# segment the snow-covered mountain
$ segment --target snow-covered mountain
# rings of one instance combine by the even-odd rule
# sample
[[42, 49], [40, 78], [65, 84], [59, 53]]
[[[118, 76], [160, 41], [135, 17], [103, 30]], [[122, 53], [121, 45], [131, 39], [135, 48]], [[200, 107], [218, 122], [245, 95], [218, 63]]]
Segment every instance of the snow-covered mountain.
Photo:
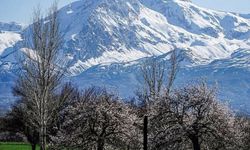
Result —
[[[235, 109], [250, 110], [250, 104], [247, 100], [250, 95], [249, 59], [250, 61], [250, 19], [249, 15], [230, 13], [212, 10], [199, 7], [186, 0], [79, 0], [59, 10], [60, 23], [65, 42], [62, 51], [70, 65], [69, 70], [71, 74], [69, 80], [73, 81], [80, 87], [84, 87], [92, 85], [108, 85], [111, 89], [116, 90], [124, 97], [132, 96], [134, 91], [139, 87], [141, 79], [140, 70], [140, 66], [144, 60], [150, 57], [155, 57], [162, 60], [168, 57], [168, 53], [174, 49], [178, 49], [184, 59], [176, 82], [178, 86], [196, 79], [205, 78], [211, 83], [218, 83], [220, 98], [229, 101]], [[14, 59], [18, 52], [21, 44], [14, 44], [21, 42], [20, 30], [15, 31], [3, 30], [0, 24], [0, 36], [1, 72], [5, 72], [0, 77], [4, 83], [9, 83], [13, 81], [15, 74], [16, 59]]]
[[15, 49], [17, 43], [22, 40], [21, 33], [23, 29], [23, 26], [19, 24], [13, 22], [9, 23], [4, 23], [0, 22], [0, 90], [0, 110], [2, 109], [6, 109], [6, 106], [8, 106], [14, 101], [13, 97], [11, 93], [11, 87], [13, 86], [16, 72], [14, 68], [16, 65], [16, 50], [18, 49]]

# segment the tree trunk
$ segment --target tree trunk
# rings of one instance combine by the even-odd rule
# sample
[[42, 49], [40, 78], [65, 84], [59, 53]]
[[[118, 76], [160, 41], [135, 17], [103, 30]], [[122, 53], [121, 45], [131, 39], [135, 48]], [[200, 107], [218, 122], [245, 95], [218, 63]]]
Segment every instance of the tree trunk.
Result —
[[196, 136], [192, 136], [191, 139], [193, 146], [193, 150], [200, 150], [201, 148], [200, 147], [199, 138]]
[[144, 123], [143, 136], [144, 140], [143, 138], [143, 149], [146, 150], [147, 150], [148, 140], [147, 142], [148, 138], [147, 140], [148, 128], [148, 116], [145, 116], [144, 119]]
[[41, 133], [40, 138], [40, 150], [46, 150], [46, 128], [43, 124], [41, 131], [41, 132], [40, 135]]
[[104, 150], [104, 141], [101, 139], [99, 139], [97, 145], [97, 150]]
[[39, 138], [40, 150], [43, 150], [43, 139], [42, 141], [43, 138], [43, 134], [42, 136], [43, 130], [42, 132], [43, 128], [41, 127], [40, 126]]
[[46, 150], [46, 146], [47, 142], [46, 140], [47, 130], [47, 128], [45, 124], [44, 129], [43, 140], [44, 146], [44, 150]]
[[31, 144], [32, 150], [36, 150], [36, 144]]

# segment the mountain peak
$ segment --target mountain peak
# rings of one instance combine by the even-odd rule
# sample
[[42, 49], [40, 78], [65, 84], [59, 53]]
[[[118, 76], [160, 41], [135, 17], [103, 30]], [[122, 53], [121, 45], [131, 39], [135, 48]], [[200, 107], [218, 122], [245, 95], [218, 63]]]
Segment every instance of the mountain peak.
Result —
[[[201, 77], [203, 73], [211, 74], [211, 80], [216, 73], [218, 80], [224, 80], [224, 73], [230, 73], [232, 67], [243, 66], [232, 71], [245, 68], [246, 65], [241, 65], [242, 62], [246, 63], [250, 46], [250, 21], [249, 16], [212, 10], [199, 7], [189, 1], [177, 0], [80, 0], [73, 3], [60, 9], [58, 13], [61, 30], [65, 41], [60, 53], [69, 63], [69, 67], [70, 77], [80, 82], [78, 86], [99, 85], [103, 84], [113, 86], [120, 91], [122, 95], [130, 95], [139, 83], [137, 75], [141, 64], [146, 59], [150, 57], [155, 57], [161, 60], [167, 60], [170, 51], [177, 49], [180, 53], [183, 60], [181, 64], [182, 69], [183, 81], [186, 81], [186, 76], [191, 75], [190, 80], [195, 76]], [[5, 44], [8, 33], [3, 33], [1, 63], [8, 67], [3, 68], [12, 68], [9, 62], [14, 62], [15, 51], [10, 46], [19, 47], [14, 43], [20, 40], [20, 35], [10, 36], [9, 44]], [[246, 98], [250, 95], [249, 93], [250, 89], [245, 88]], [[228, 80], [236, 80], [239, 78], [228, 78]], [[227, 89], [227, 91], [234, 91], [234, 89]], [[197, 75], [192, 71], [196, 69]], [[240, 85], [230, 86], [233, 87], [239, 87]], [[249, 81], [249, 77], [246, 77], [246, 81]], [[0, 40], [0, 51], [1, 49], [1, 38]], [[131, 87], [128, 92], [127, 87]], [[242, 70], [238, 71], [242, 74]], [[249, 85], [244, 83], [241, 85]]]
[[[62, 28], [66, 41], [64, 49], [76, 65], [82, 64], [78, 72], [81, 72], [87, 68], [98, 64], [107, 63], [116, 63], [133, 61], [145, 57], [156, 55], [161, 55], [170, 51], [175, 47], [185, 50], [187, 55], [194, 64], [207, 64], [214, 60], [227, 57], [239, 47], [238, 44], [227, 50], [228, 44], [232, 42], [227, 40], [245, 38], [250, 37], [248, 33], [250, 25], [249, 19], [241, 17], [231, 13], [227, 13], [201, 8], [185, 0], [103, 0], [82, 0], [65, 7], [60, 11]], [[198, 50], [202, 46], [206, 46], [205, 50]], [[123, 55], [128, 56], [125, 61]]]

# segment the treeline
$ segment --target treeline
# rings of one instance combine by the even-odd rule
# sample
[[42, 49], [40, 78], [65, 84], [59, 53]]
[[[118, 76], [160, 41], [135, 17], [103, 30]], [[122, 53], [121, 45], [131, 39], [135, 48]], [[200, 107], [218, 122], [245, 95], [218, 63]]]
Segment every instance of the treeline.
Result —
[[[81, 149], [93, 149], [102, 150], [106, 149], [125, 150], [131, 149], [137, 150], [144, 149], [146, 144], [148, 149], [152, 149], [163, 150], [167, 149], [171, 150], [192, 149], [197, 150], [201, 149], [236, 150], [248, 150], [250, 147], [249, 143], [250, 137], [250, 122], [248, 118], [237, 116], [226, 106], [220, 103], [216, 98], [214, 89], [208, 88], [206, 84], [202, 83], [189, 86], [174, 90], [165, 96], [165, 92], [155, 99], [151, 99], [150, 102], [140, 101], [139, 97], [130, 101], [124, 101], [114, 94], [110, 93], [104, 88], [93, 87], [80, 91], [70, 84], [66, 84], [60, 94], [56, 95], [54, 101], [59, 101], [60, 98], [65, 97], [65, 93], [70, 93], [64, 103], [59, 107], [53, 106], [57, 109], [52, 117], [51, 121], [46, 126], [45, 136], [47, 149], [70, 149], [74, 150]], [[39, 122], [34, 121], [39, 119], [39, 114], [37, 119], [33, 119], [33, 110], [29, 110], [28, 101], [22, 98], [3, 119], [3, 129], [13, 134], [7, 134], [5, 135], [10, 141], [12, 136], [17, 133], [21, 136], [25, 136], [27, 141], [29, 141], [34, 148], [37, 144], [41, 145], [41, 132]], [[147, 118], [147, 130], [145, 130], [145, 118]], [[148, 138], [146, 143], [143, 137]]]
[[117, 94], [100, 87], [91, 87], [84, 90], [80, 90], [70, 83], [62, 83], [63, 78], [67, 72], [67, 63], [60, 59], [59, 49], [63, 42], [60, 32], [56, 6], [53, 6], [46, 17], [42, 17], [39, 11], [35, 12], [33, 23], [27, 42], [26, 47], [23, 51], [25, 55], [19, 59], [22, 66], [22, 73], [13, 88], [13, 93], [18, 99], [12, 109], [1, 119], [0, 130], [1, 131], [0, 138], [6, 141], [15, 140], [17, 141], [25, 139], [32, 145], [32, 149], [35, 149], [36, 145], [40, 145], [41, 150], [49, 149], [90, 150], [94, 149], [101, 150], [138, 150], [142, 149], [155, 150], [199, 150], [204, 149], [211, 150], [246, 150], [250, 149], [250, 121], [247, 116], [237, 116], [227, 105], [220, 103], [216, 96], [216, 88], [207, 86], [203, 80], [199, 82], [179, 88], [174, 88], [174, 82], [179, 66], [178, 56], [176, 51], [172, 51], [169, 63], [165, 64], [156, 60], [150, 60], [144, 63], [141, 68], [141, 73], [144, 83], [138, 91], [136, 91], [136, 96], [130, 100], [123, 100]]

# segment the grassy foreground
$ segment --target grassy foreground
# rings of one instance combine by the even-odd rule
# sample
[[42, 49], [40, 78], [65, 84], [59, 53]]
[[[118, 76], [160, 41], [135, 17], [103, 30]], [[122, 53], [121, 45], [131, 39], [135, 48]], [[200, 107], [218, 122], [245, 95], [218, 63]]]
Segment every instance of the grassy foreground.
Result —
[[[22, 143], [8, 142], [0, 142], [0, 150], [31, 150], [31, 145], [26, 143]], [[39, 146], [37, 146], [36, 149], [39, 150]]]

